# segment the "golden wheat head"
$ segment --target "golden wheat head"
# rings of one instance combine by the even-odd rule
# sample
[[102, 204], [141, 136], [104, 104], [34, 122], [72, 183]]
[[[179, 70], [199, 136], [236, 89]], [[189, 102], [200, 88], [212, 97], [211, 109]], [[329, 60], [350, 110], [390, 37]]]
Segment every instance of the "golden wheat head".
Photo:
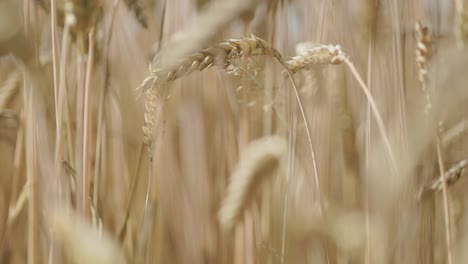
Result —
[[240, 159], [236, 167], [227, 190], [227, 194], [223, 202], [218, 215], [219, 222], [223, 230], [231, 230], [241, 215], [243, 210], [251, 199], [256, 190], [262, 181], [271, 176], [276, 172], [281, 165], [287, 150], [287, 143], [282, 137], [276, 136], [272, 136], [259, 139], [252, 142], [247, 146], [241, 154]]
[[[265, 55], [281, 59], [280, 53], [264, 40], [259, 38], [252, 34], [251, 36], [238, 39], [231, 39], [201, 51], [195, 53], [188, 56], [171, 67], [167, 68], [158, 68], [150, 70], [150, 74], [143, 82], [139, 89], [145, 89], [157, 87], [166, 84], [189, 74], [195, 71], [201, 71], [215, 65], [221, 67], [223, 70], [233, 65], [235, 60], [250, 57]], [[147, 86], [151, 83], [150, 87]]]
[[293, 74], [312, 65], [321, 64], [339, 64], [343, 62], [345, 54], [342, 49], [340, 45], [332, 46], [334, 45], [324, 45], [305, 50], [303, 54], [293, 57], [289, 60], [286, 63]]

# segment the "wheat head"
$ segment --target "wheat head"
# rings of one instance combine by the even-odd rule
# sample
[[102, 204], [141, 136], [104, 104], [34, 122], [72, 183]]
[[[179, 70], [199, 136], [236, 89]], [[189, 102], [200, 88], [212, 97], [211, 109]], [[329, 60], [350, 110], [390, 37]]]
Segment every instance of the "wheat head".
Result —
[[[200, 71], [213, 66], [218, 66], [225, 70], [231, 67], [235, 67], [234, 60], [263, 55], [275, 57], [281, 61], [281, 57], [280, 53], [264, 40], [253, 35], [238, 39], [230, 39], [219, 44], [193, 54], [189, 56], [170, 67], [166, 68], [158, 68], [150, 70], [150, 74], [143, 82], [139, 88], [144, 90], [164, 85], [189, 74], [195, 71]], [[151, 83], [150, 87], [147, 86]]]
[[317, 64], [339, 64], [343, 62], [345, 54], [342, 49], [339, 45], [334, 46], [332, 45], [324, 45], [305, 50], [302, 54], [291, 58], [286, 63], [289, 69], [292, 73], [296, 73], [301, 70]]
[[228, 231], [233, 228], [258, 187], [262, 181], [271, 176], [279, 169], [287, 151], [287, 143], [282, 137], [276, 136], [270, 136], [253, 141], [245, 148], [241, 154], [240, 159], [231, 178], [231, 181], [228, 187], [226, 195], [218, 215], [219, 222], [222, 229]]

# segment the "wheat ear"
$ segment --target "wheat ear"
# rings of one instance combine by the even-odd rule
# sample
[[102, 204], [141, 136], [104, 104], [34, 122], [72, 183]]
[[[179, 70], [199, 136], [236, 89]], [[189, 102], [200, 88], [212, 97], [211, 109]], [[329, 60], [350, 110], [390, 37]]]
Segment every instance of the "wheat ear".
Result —
[[430, 30], [427, 26], [424, 26], [419, 20], [415, 27], [417, 41], [416, 50], [416, 61], [418, 69], [418, 79], [421, 84], [421, 89], [426, 98], [426, 104], [425, 113], [428, 114], [432, 107], [432, 102], [430, 93], [427, 88], [428, 78], [428, 64], [431, 54], [431, 48], [432, 38]]
[[158, 89], [175, 80], [196, 71], [201, 71], [215, 65], [219, 66], [224, 70], [228, 71], [235, 67], [235, 60], [254, 56], [269, 55], [281, 60], [281, 55], [270, 44], [254, 35], [249, 37], [238, 39], [229, 39], [222, 43], [195, 53], [191, 55], [170, 67], [166, 68], [158, 68], [150, 71], [149, 75], [143, 82], [139, 89], [143, 90], [146, 96], [143, 132], [143, 140], [151, 152], [153, 134], [154, 118], [158, 93]]
[[254, 195], [253, 195], [261, 183], [276, 172], [285, 158], [287, 150], [287, 143], [282, 137], [276, 136], [270, 136], [253, 141], [244, 149], [240, 156], [240, 160], [236, 167], [227, 190], [227, 194], [222, 203], [218, 216], [221, 228], [227, 231], [232, 230], [245, 208]]
[[468, 12], [465, 8], [465, 4], [463, 0], [455, 0], [455, 32], [456, 44], [458, 48], [463, 49], [467, 40], [468, 34]]
[[190, 74], [195, 71], [201, 71], [215, 65], [220, 67], [225, 70], [231, 67], [235, 67], [234, 61], [237, 59], [241, 59], [255, 56], [268, 55], [277, 58], [281, 58], [281, 55], [270, 44], [254, 35], [248, 37], [237, 39], [229, 39], [222, 43], [195, 53], [167, 68], [158, 68], [150, 70], [150, 74], [143, 82], [139, 88], [144, 90], [148, 89], [149, 84], [152, 83], [150, 88], [158, 87], [171, 82], [177, 79]]
[[323, 45], [317, 47], [311, 48], [306, 50], [300, 55], [293, 57], [289, 60], [286, 63], [291, 72], [295, 73], [312, 65], [321, 64], [339, 64], [343, 62], [344, 53], [339, 45], [334, 46], [332, 45]]

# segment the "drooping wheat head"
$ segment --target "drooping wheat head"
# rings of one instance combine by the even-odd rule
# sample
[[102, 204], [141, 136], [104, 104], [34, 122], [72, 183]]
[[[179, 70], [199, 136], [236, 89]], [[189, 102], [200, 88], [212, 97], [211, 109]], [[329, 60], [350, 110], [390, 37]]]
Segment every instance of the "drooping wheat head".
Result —
[[249, 37], [234, 39], [229, 39], [224, 42], [191, 55], [181, 61], [166, 69], [155, 69], [150, 71], [150, 75], [145, 79], [140, 87], [146, 94], [146, 98], [143, 131], [143, 140], [144, 144], [151, 148], [153, 133], [153, 122], [156, 105], [157, 93], [161, 92], [161, 96], [165, 97], [165, 92], [159, 91], [163, 88], [167, 87], [168, 83], [187, 75], [195, 71], [200, 71], [213, 66], [218, 66], [227, 73], [232, 73], [237, 71], [238, 67], [235, 60], [264, 55], [271, 56], [282, 62], [281, 54], [265, 41], [253, 35]]
[[238, 39], [229, 39], [224, 42], [201, 51], [195, 53], [167, 68], [162, 68], [151, 69], [148, 77], [143, 82], [139, 89], [147, 89], [157, 87], [171, 82], [189, 74], [195, 71], [200, 71], [213, 66], [217, 66], [224, 70], [230, 72], [237, 68], [235, 60], [264, 55], [273, 57], [281, 60], [281, 54], [264, 40], [253, 35], [250, 36]]

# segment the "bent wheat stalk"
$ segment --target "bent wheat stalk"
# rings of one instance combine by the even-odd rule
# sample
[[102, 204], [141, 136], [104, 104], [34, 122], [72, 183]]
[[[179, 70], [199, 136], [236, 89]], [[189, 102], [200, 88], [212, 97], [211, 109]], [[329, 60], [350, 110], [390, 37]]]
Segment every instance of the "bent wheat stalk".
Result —
[[357, 81], [366, 96], [375, 119], [384, 144], [389, 156], [392, 167], [393, 173], [396, 174], [396, 161], [394, 153], [390, 143], [390, 141], [385, 129], [384, 123], [376, 104], [369, 90], [354, 65], [343, 50], [340, 45], [332, 46], [334, 45], [322, 45], [305, 51], [302, 55], [296, 56], [287, 61], [286, 64], [291, 72], [295, 73], [310, 66], [320, 64], [338, 64], [345, 63]]
[[[230, 39], [220, 44], [196, 53], [168, 68], [160, 68], [151, 70], [150, 75], [146, 78], [138, 89], [146, 92], [146, 95], [149, 100], [146, 105], [145, 122], [143, 126], [144, 142], [151, 150], [152, 136], [152, 121], [154, 117], [155, 104], [153, 99], [159, 95], [154, 92], [149, 92], [148, 89], [155, 90], [154, 86], [160, 89], [166, 84], [179, 78], [187, 75], [197, 70], [201, 71], [214, 65], [219, 66], [228, 73], [235, 72], [238, 67], [235, 63], [235, 59], [241, 59], [264, 55], [274, 57], [285, 69], [287, 75], [292, 82], [292, 86], [305, 126], [314, 171], [316, 179], [318, 193], [320, 198], [320, 190], [314, 150], [311, 137], [310, 126], [297, 88], [292, 77], [292, 73], [288, 65], [283, 59], [279, 52], [263, 39], [259, 38], [252, 34], [251, 36], [239, 39]], [[331, 61], [336, 62], [342, 57], [341, 49], [339, 46], [334, 50], [338, 53], [336, 58]], [[151, 87], [147, 87], [151, 81]]]
[[[155, 104], [150, 101], [158, 95], [153, 92], [148, 92], [148, 88], [154, 90], [154, 86], [160, 89], [165, 85], [196, 70], [201, 71], [214, 65], [219, 66], [228, 73], [235, 72], [238, 67], [235, 63], [235, 59], [241, 59], [264, 55], [274, 57], [285, 69], [287, 75], [290, 79], [292, 83], [292, 87], [304, 122], [314, 171], [316, 179], [318, 193], [320, 198], [320, 190], [318, 178], [318, 174], [314, 150], [311, 137], [310, 126], [297, 88], [292, 77], [292, 73], [289, 68], [288, 64], [284, 61], [280, 53], [263, 39], [259, 38], [252, 34], [251, 36], [239, 39], [230, 39], [220, 44], [196, 53], [168, 68], [159, 68], [151, 71], [149, 75], [138, 89], [146, 91], [146, 95], [149, 99], [146, 105], [145, 122], [143, 126], [144, 140], [145, 144], [151, 149], [152, 135], [152, 122], [154, 115]], [[337, 48], [336, 51], [340, 52], [342, 48]], [[152, 83], [150, 88], [147, 87], [150, 82]]]
[[200, 71], [213, 66], [218, 66], [229, 72], [236, 68], [235, 60], [256, 56], [266, 55], [275, 57], [282, 62], [280, 53], [264, 40], [252, 35], [249, 37], [234, 39], [229, 39], [222, 43], [195, 53], [182, 60], [168, 68], [159, 68], [151, 70], [149, 75], [143, 82], [138, 89], [144, 91], [146, 98], [143, 131], [143, 139], [144, 143], [150, 151], [152, 143], [154, 121], [154, 114], [156, 110], [156, 103], [159, 91], [167, 84], [191, 73], [195, 71]]

